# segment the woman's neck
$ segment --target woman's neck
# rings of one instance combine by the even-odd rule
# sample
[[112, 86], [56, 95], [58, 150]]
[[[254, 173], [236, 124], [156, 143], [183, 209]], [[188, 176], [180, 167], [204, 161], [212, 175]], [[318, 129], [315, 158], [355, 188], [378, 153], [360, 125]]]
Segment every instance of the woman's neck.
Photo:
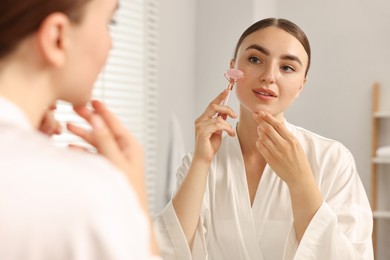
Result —
[[240, 116], [239, 121], [237, 127], [237, 132], [240, 143], [241, 149], [244, 156], [249, 156], [258, 154], [258, 150], [256, 146], [256, 140], [258, 139], [257, 128], [257, 124], [255, 120], [253, 119], [252, 114], [248, 111], [242, 108], [240, 108]]
[[11, 101], [21, 109], [25, 114], [33, 127], [37, 129], [46, 110], [55, 100], [52, 90], [49, 83], [48, 77], [37, 71], [33, 71], [23, 64], [23, 63], [15, 61], [9, 61], [5, 64], [0, 64], [0, 95]]

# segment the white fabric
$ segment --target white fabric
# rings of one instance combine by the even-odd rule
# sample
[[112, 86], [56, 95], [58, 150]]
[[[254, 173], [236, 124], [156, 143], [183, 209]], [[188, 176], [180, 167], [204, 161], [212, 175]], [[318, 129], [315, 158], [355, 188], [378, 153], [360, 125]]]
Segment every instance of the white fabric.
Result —
[[182, 158], [186, 155], [184, 144], [184, 140], [180, 123], [175, 115], [171, 115], [170, 122], [170, 133], [168, 148], [168, 163], [167, 176], [166, 199], [166, 203], [171, 199], [172, 195], [176, 189], [177, 182], [176, 177], [176, 173], [179, 165], [180, 165]]
[[[355, 166], [354, 160], [350, 152], [340, 143], [324, 138], [286, 122], [288, 129], [298, 138], [306, 153], [319, 188], [325, 201], [316, 213], [298, 246], [292, 222], [293, 218], [288, 186], [266, 165], [252, 206], [251, 208], [243, 159], [238, 138], [225, 136], [220, 149], [213, 161], [210, 169], [202, 206], [199, 225], [196, 234], [196, 240], [191, 253], [171, 202], [167, 206], [154, 222], [164, 260], [178, 259], [182, 260], [191, 259], [228, 260], [279, 260], [303, 260], [373, 260], [373, 252], [371, 239], [372, 227], [372, 214], [368, 200]], [[184, 158], [177, 175], [179, 186], [185, 176], [191, 160], [191, 154]]]
[[136, 195], [123, 176], [102, 157], [55, 147], [47, 137], [34, 130], [21, 110], [0, 96], [0, 259], [40, 260], [45, 259], [78, 259], [82, 260], [111, 259], [151, 259], [149, 245], [149, 227], [145, 216], [139, 205]]

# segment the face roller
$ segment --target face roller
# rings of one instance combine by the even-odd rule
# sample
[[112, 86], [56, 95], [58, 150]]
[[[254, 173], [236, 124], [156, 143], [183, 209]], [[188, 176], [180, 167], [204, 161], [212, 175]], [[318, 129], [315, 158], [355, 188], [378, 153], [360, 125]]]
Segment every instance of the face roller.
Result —
[[[231, 92], [234, 86], [239, 79], [244, 77], [244, 73], [241, 70], [237, 69], [228, 69], [225, 73], [224, 75], [225, 77], [229, 82], [227, 89], [228, 89], [228, 94], [226, 98], [222, 101], [221, 105], [222, 105], [226, 106], [228, 102], [230, 95]], [[218, 116], [221, 116], [225, 121], [227, 116], [228, 115], [218, 113]]]

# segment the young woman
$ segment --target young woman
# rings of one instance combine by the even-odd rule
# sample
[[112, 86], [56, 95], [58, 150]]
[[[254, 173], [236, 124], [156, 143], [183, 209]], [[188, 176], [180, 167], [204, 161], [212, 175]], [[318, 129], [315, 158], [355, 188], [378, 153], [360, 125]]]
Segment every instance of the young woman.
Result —
[[[300, 28], [290, 21], [282, 19], [264, 19], [250, 26], [239, 39], [230, 67], [239, 69], [244, 72], [244, 77], [238, 81], [235, 91], [240, 102], [239, 121], [235, 129], [216, 114], [221, 113], [234, 118], [238, 117], [233, 110], [220, 104], [227, 95], [226, 90], [212, 101], [195, 123], [196, 139], [194, 152], [186, 156], [177, 174], [179, 187], [173, 199], [155, 220], [163, 256], [167, 259], [218, 259], [263, 260], [289, 259], [342, 260], [373, 259], [371, 238], [372, 226], [372, 216], [369, 203], [350, 152], [340, 143], [323, 137], [289, 123], [284, 119], [284, 112], [300, 94], [306, 82], [310, 61], [310, 48], [308, 40]], [[221, 131], [229, 135], [222, 136]]]
[[[40, 0], [1, 1], [0, 16], [0, 198], [0, 259], [151, 259], [153, 252], [151, 240], [143, 178], [143, 158], [141, 146], [125, 129], [123, 125], [98, 101], [92, 101], [93, 110], [84, 107], [91, 97], [92, 86], [107, 57], [111, 44], [109, 25], [118, 6], [118, 0], [58, 0], [54, 1]], [[50, 109], [57, 99], [67, 101], [74, 105], [76, 111], [92, 125], [93, 131], [89, 133], [70, 124], [69, 129], [96, 147], [100, 155], [62, 149], [52, 145], [47, 137], [40, 132], [51, 133], [59, 132], [58, 126], [51, 121]]]

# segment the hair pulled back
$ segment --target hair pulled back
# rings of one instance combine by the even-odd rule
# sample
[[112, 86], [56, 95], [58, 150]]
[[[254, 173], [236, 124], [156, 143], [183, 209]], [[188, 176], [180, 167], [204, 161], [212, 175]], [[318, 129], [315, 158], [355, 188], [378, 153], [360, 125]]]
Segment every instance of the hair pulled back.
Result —
[[68, 16], [71, 21], [77, 23], [81, 21], [83, 13], [84, 7], [90, 0], [1, 0], [0, 5], [0, 59], [3, 58], [13, 50], [24, 38], [37, 31], [41, 24], [48, 15], [55, 12], [60, 12]]

